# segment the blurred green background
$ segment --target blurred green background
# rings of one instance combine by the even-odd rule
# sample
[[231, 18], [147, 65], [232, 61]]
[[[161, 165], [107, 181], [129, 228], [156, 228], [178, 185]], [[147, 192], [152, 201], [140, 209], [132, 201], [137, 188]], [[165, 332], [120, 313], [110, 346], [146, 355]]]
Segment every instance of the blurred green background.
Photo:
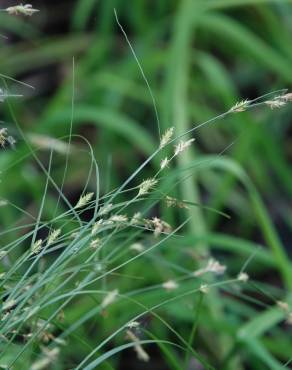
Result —
[[[229, 109], [238, 101], [255, 98], [271, 91], [291, 87], [292, 77], [292, 1], [236, 0], [131, 0], [78, 0], [72, 1], [34, 1], [33, 6], [42, 10], [31, 18], [13, 17], [0, 13], [0, 53], [0, 73], [32, 85], [33, 89], [6, 79], [10, 93], [23, 94], [23, 98], [11, 100], [10, 105], [1, 104], [1, 127], [6, 127], [16, 140], [14, 147], [1, 149], [0, 156], [1, 179], [0, 194], [12, 204], [0, 212], [1, 231], [28, 222], [27, 212], [36, 216], [43, 194], [46, 178], [31, 156], [23, 137], [13, 122], [11, 110], [31, 146], [38, 149], [37, 155], [47, 168], [49, 162], [50, 150], [54, 150], [51, 173], [57, 184], [62, 184], [71, 120], [72, 124], [72, 146], [63, 192], [74, 205], [86, 185], [87, 191], [94, 191], [96, 185], [94, 176], [89, 176], [91, 160], [84, 137], [91, 143], [100, 171], [100, 190], [102, 195], [120, 185], [159, 144], [159, 134], [153, 100], [130, 48], [115, 19], [114, 7], [152, 89], [158, 111], [161, 133], [173, 125], [179, 134]], [[180, 158], [177, 164], [181, 172], [176, 173], [179, 184], [171, 190], [171, 195], [228, 213], [230, 220], [196, 206], [191, 209], [192, 220], [186, 230], [190, 243], [207, 243], [216, 250], [225, 250], [232, 271], [237, 272], [254, 247], [243, 249], [241, 258], [231, 255], [236, 238], [265, 245], [273, 251], [280, 244], [289, 256], [292, 252], [292, 211], [290, 203], [292, 193], [291, 104], [279, 110], [260, 107], [250, 112], [230, 115], [225, 119], [204, 126], [193, 133], [196, 140], [193, 148]], [[281, 276], [285, 278], [285, 268], [264, 268], [253, 265], [254, 278], [281, 288]], [[48, 193], [44, 217], [49, 218], [55, 215], [58, 193], [52, 189]], [[182, 221], [183, 217], [160, 205], [156, 211], [171, 223]], [[151, 176], [160, 166], [159, 158], [151, 162], [134, 185]], [[275, 353], [281, 360], [289, 358], [289, 345], [283, 337], [282, 353]], [[255, 361], [251, 368], [258, 369], [270, 368]], [[15, 236], [7, 234], [0, 243], [8, 243]], [[12, 5], [12, 1], [0, 1], [1, 8]], [[124, 368], [147, 368], [136, 364]], [[157, 361], [157, 369], [167, 369]], [[223, 158], [216, 164], [213, 160]], [[259, 206], [265, 204], [264, 212]]]

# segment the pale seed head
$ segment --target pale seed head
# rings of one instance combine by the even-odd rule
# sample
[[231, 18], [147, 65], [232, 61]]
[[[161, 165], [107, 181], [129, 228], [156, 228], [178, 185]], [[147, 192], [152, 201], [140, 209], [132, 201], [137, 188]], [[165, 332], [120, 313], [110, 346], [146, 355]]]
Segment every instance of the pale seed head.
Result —
[[8, 139], [8, 132], [7, 128], [1, 128], [0, 131], [0, 146], [3, 147], [4, 147]]
[[191, 138], [193, 139], [190, 139], [186, 141], [180, 141], [175, 147], [174, 156], [176, 156], [187, 149], [195, 140], [195, 139]]
[[57, 239], [61, 233], [61, 229], [55, 229], [57, 230], [52, 230], [49, 235], [47, 243], [47, 247], [48, 246], [54, 243]]
[[33, 254], [37, 254], [41, 251], [42, 247], [42, 239], [38, 239], [40, 240], [35, 241], [31, 248], [31, 253]]
[[5, 9], [8, 14], [13, 15], [18, 15], [31, 16], [35, 13], [40, 11], [39, 10], [34, 8], [33, 8], [31, 4], [26, 4], [24, 5], [22, 4], [14, 6], [10, 7], [9, 7]]
[[230, 110], [230, 112], [234, 112], [234, 113], [238, 112], [242, 112], [246, 110], [250, 103], [251, 102], [247, 99], [236, 103]]
[[155, 178], [150, 178], [145, 180], [140, 184], [138, 194], [138, 196], [141, 196], [146, 194], [157, 184], [157, 180], [153, 179]]
[[160, 142], [160, 148], [162, 148], [166, 146], [170, 141], [173, 135], [174, 131], [174, 127], [172, 127], [168, 129], [163, 135]]
[[83, 207], [89, 203], [92, 198], [94, 194], [93, 192], [89, 192], [91, 193], [87, 193], [81, 196], [78, 201], [75, 207], [75, 209], [83, 208]]
[[169, 161], [170, 160], [166, 157], [161, 161], [160, 166], [161, 170], [162, 170], [168, 167]]
[[162, 285], [163, 288], [168, 291], [174, 290], [178, 288], [178, 284], [173, 280], [169, 280], [164, 283]]
[[209, 286], [206, 284], [202, 284], [199, 289], [201, 293], [207, 294], [209, 291]]
[[248, 274], [244, 272], [240, 272], [238, 276], [237, 275], [237, 280], [242, 282], [246, 282], [250, 279], [249, 278]]

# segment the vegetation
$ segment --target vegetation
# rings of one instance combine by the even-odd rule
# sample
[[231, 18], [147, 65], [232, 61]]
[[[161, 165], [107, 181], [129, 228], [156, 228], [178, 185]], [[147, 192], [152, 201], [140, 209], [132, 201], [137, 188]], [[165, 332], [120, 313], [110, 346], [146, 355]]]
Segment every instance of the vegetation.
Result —
[[9, 369], [159, 369], [183, 370], [202, 369], [282, 369], [291, 366], [292, 281], [291, 244], [292, 212], [289, 202], [292, 193], [291, 150], [291, 69], [292, 59], [290, 35], [291, 1], [243, 0], [96, 1], [80, 0], [75, 2], [35, 5], [11, 4], [0, 12], [1, 33], [0, 138], [0, 295], [0, 368]]

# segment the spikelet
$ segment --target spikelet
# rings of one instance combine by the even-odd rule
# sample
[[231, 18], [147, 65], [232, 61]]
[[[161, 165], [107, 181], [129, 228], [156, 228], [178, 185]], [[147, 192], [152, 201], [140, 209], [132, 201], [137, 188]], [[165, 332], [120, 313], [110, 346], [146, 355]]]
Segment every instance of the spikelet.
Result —
[[168, 129], [167, 130], [163, 135], [160, 142], [160, 148], [162, 148], [166, 146], [170, 141], [173, 135], [174, 131], [174, 127], [172, 127]]
[[138, 194], [138, 196], [145, 195], [145, 194], [149, 193], [150, 190], [157, 184], [157, 180], [153, 179], [155, 178], [150, 178], [145, 180], [140, 184]]
[[105, 220], [101, 219], [96, 222], [94, 224], [91, 231], [91, 235], [95, 235], [100, 229], [104, 221]]
[[134, 329], [140, 326], [140, 323], [137, 321], [132, 321], [127, 324], [127, 328], [132, 329]]
[[161, 161], [160, 166], [161, 170], [162, 170], [168, 167], [169, 161], [168, 157], [166, 157]]
[[61, 229], [56, 229], [51, 231], [48, 237], [47, 246], [48, 246], [54, 243], [57, 239], [61, 233]]
[[282, 95], [278, 98], [286, 102], [291, 102], [292, 100], [292, 93], [289, 93]]
[[99, 211], [99, 216], [105, 215], [111, 211], [113, 207], [113, 205], [114, 204], [111, 203], [107, 204], [101, 207]]
[[193, 275], [197, 277], [200, 276], [206, 273], [211, 272], [219, 275], [224, 273], [226, 269], [226, 266], [221, 264], [216, 260], [211, 258], [211, 259], [208, 260], [206, 267], [200, 269], [195, 271]]
[[90, 242], [90, 248], [93, 249], [97, 249], [101, 242], [101, 239], [100, 238], [96, 238]]
[[153, 230], [154, 232], [154, 236], [157, 237], [162, 233], [166, 233], [167, 234], [171, 232], [172, 230], [171, 226], [166, 222], [162, 220], [157, 217], [154, 217], [150, 220], [145, 220], [145, 226], [148, 228]]
[[35, 241], [31, 248], [31, 253], [34, 255], [38, 254], [41, 251], [42, 247], [42, 239], [37, 239], [39, 240]]
[[207, 294], [209, 291], [209, 286], [206, 284], [202, 284], [199, 289], [200, 292], [204, 294]]
[[7, 141], [8, 141], [7, 128], [1, 128], [0, 131], [0, 146], [3, 147], [4, 147]]
[[107, 294], [101, 303], [101, 308], [104, 309], [108, 306], [114, 302], [119, 292], [118, 289], [115, 289]]
[[250, 279], [249, 278], [248, 274], [244, 272], [240, 272], [238, 276], [237, 275], [237, 280], [242, 282], [246, 282]]
[[35, 13], [40, 11], [39, 10], [34, 8], [33, 8], [31, 4], [26, 4], [24, 5], [22, 4], [14, 6], [10, 7], [9, 7], [5, 9], [8, 14], [13, 15], [18, 15], [31, 16]]
[[248, 107], [250, 103], [250, 100], [246, 99], [236, 103], [230, 110], [230, 112], [234, 112], [234, 113], [238, 112], [242, 112], [246, 110]]
[[169, 280], [165, 282], [162, 285], [162, 286], [165, 290], [170, 291], [174, 290], [178, 288], [178, 284], [173, 280]]
[[176, 207], [180, 208], [189, 209], [188, 205], [184, 203], [184, 202], [172, 197], [168, 196], [167, 195], [165, 199], [167, 207]]
[[130, 250], [140, 253], [144, 251], [145, 250], [144, 246], [140, 243], [133, 243], [129, 248]]
[[286, 105], [286, 101], [283, 100], [279, 98], [277, 99], [276, 97], [276, 99], [265, 101], [265, 104], [269, 106], [271, 109], [280, 108], [285, 105]]
[[110, 221], [117, 224], [122, 223], [126, 223], [128, 221], [128, 217], [125, 215], [114, 215], [110, 217], [109, 220]]
[[190, 139], [186, 141], [180, 141], [175, 147], [174, 156], [176, 156], [188, 148], [195, 140], [193, 137], [192, 139]]
[[130, 221], [130, 225], [139, 225], [141, 223], [142, 217], [141, 213], [139, 212], [138, 212], [134, 214]]
[[75, 207], [75, 209], [83, 208], [83, 207], [89, 203], [92, 198], [94, 194], [93, 192], [89, 193], [85, 193], [87, 194], [81, 196], [78, 201]]

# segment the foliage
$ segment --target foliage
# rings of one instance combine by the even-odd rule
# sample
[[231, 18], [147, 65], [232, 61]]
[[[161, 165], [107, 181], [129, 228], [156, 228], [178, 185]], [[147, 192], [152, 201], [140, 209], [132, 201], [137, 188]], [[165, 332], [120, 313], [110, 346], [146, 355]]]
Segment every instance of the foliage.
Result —
[[[290, 1], [241, 0], [123, 1], [80, 1], [45, 6], [40, 12], [27, 5], [0, 12], [2, 31], [0, 54], [1, 61], [0, 192], [0, 219], [1, 349], [0, 364], [3, 368], [24, 369], [143, 369], [143, 362], [156, 363], [158, 369], [278, 369], [289, 366], [291, 359], [290, 343], [292, 270], [288, 247], [291, 241], [292, 213], [287, 201], [291, 196], [292, 173], [289, 164], [291, 94], [284, 89], [291, 84], [291, 52], [289, 30]], [[60, 26], [69, 23], [66, 33]]]

